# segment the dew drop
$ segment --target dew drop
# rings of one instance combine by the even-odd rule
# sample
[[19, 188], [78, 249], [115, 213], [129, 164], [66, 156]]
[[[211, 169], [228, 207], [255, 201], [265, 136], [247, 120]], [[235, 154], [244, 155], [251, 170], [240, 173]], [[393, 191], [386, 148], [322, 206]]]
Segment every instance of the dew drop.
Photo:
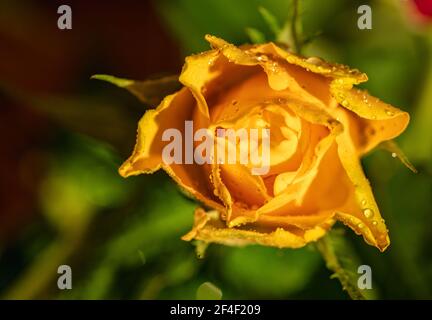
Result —
[[390, 116], [393, 116], [394, 114], [394, 112], [390, 110], [386, 110], [386, 114]]
[[365, 217], [369, 219], [373, 217], [374, 213], [372, 209], [367, 208], [363, 210], [363, 213]]
[[364, 206], [368, 203], [367, 202], [366, 200], [362, 200], [361, 203], [362, 206]]
[[372, 225], [376, 226], [377, 225], [377, 221], [373, 220], [375, 221], [372, 221]]
[[232, 106], [233, 104], [234, 106], [238, 104], [238, 101], [236, 100], [232, 100], [231, 104], [232, 102]]
[[397, 157], [397, 154], [393, 152], [391, 155], [394, 159], [395, 158]]
[[208, 64], [211, 68], [214, 64], [217, 57], [213, 57], [209, 59]]
[[321, 58], [317, 57], [308, 57], [310, 58], [306, 59], [306, 62], [314, 65], [322, 65], [324, 62]]
[[278, 64], [275, 62], [273, 62], [270, 67], [270, 71], [273, 73], [278, 73]]
[[259, 55], [255, 58], [260, 62], [264, 62], [268, 61], [268, 57], [265, 55]]
[[366, 226], [362, 223], [360, 223], [356, 226], [360, 229], [361, 229], [365, 227]]

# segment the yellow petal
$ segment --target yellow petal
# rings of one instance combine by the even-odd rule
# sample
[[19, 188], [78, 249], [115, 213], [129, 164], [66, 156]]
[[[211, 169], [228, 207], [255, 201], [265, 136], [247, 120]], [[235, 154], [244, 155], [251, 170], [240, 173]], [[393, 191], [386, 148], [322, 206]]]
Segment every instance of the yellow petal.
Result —
[[[334, 143], [336, 136], [340, 134], [343, 130], [342, 124], [325, 111], [302, 101], [296, 101], [286, 100], [285, 103], [300, 117], [311, 123], [310, 135], [308, 149], [304, 151], [301, 167], [297, 171], [292, 183], [282, 192], [258, 210], [258, 214], [262, 215], [266, 214], [271, 215], [304, 214], [303, 208], [310, 214], [311, 207], [303, 206], [303, 201], [312, 184], [320, 171], [326, 170], [325, 166], [321, 167], [323, 160]], [[334, 155], [330, 157], [330, 163], [337, 163]]]
[[[222, 180], [221, 176], [221, 172], [220, 165], [218, 161], [214, 161], [211, 165], [211, 172], [210, 179], [214, 189], [214, 193], [221, 201], [224, 205], [225, 210], [220, 210], [224, 219], [231, 219], [233, 200], [229, 191]], [[217, 158], [217, 149], [215, 152]]]
[[[346, 174], [340, 162], [334, 137], [330, 137], [324, 138], [332, 142], [329, 147], [325, 146], [318, 150], [316, 157], [310, 166], [304, 173], [299, 175], [299, 178], [294, 178], [284, 191], [277, 195], [265, 205], [258, 209], [259, 218], [258, 222], [271, 222], [274, 224], [278, 221], [283, 225], [290, 223], [298, 227], [306, 229], [311, 228], [313, 221], [324, 221], [333, 217], [335, 212], [343, 207], [349, 195], [350, 187], [351, 183]], [[338, 180], [337, 184], [333, 183]]]
[[251, 174], [250, 169], [240, 164], [220, 164], [221, 172], [221, 176], [222, 180], [226, 186], [230, 191], [231, 196], [239, 201], [241, 201], [250, 206], [260, 206], [268, 200], [269, 196], [267, 193], [266, 187], [261, 176]]
[[[259, 50], [262, 46], [244, 48], [235, 46], [229, 43], [224, 40], [210, 35], [206, 35], [206, 40], [210, 43], [212, 47], [218, 50], [231, 62], [238, 65], [249, 66], [261, 66], [268, 78], [268, 84], [272, 90], [277, 91], [289, 90], [296, 97], [311, 103], [322, 103], [315, 95], [305, 88], [305, 83], [313, 84], [311, 89], [320, 89], [316, 91], [323, 93], [322, 91], [326, 91], [328, 97], [328, 83], [321, 79], [313, 78], [313, 76], [309, 77], [306, 72], [302, 75], [291, 68], [289, 62], [282, 56], [275, 54], [267, 56], [262, 54]], [[298, 80], [308, 80], [303, 83]]]
[[229, 43], [222, 39], [210, 35], [206, 35], [206, 40], [210, 43], [212, 47], [220, 51], [228, 60], [240, 65], [249, 66], [253, 66], [260, 65], [268, 75], [269, 83], [273, 90], [283, 90], [290, 86], [299, 86], [296, 82], [278, 62], [274, 60], [262, 59], [254, 54], [251, 54], [247, 51], [237, 47]]
[[179, 79], [182, 84], [190, 89], [197, 101], [199, 109], [205, 117], [210, 118], [210, 108], [207, 101], [215, 94], [217, 95], [221, 92], [225, 91], [232, 86], [236, 86], [251, 75], [257, 71], [253, 68], [246, 68], [231, 62], [221, 54], [221, 50], [212, 50], [186, 57], [182, 72]]
[[[162, 140], [163, 130], [170, 127], [179, 129], [184, 125], [184, 121], [186, 117], [181, 114], [186, 111], [191, 112], [194, 103], [193, 98], [187, 89], [182, 89], [177, 93], [167, 96], [156, 109], [148, 110], [140, 120], [138, 126], [137, 140], [132, 154], [119, 169], [119, 173], [124, 177], [146, 173], [151, 173], [159, 169], [162, 163], [162, 151], [164, 144]], [[177, 117], [170, 117], [173, 113]]]
[[409, 114], [388, 104], [383, 102], [364, 91], [357, 89], [347, 89], [338, 85], [331, 85], [331, 92], [335, 99], [345, 108], [358, 115], [349, 119], [352, 135], [360, 155], [366, 153], [374, 148], [381, 142], [395, 138], [406, 129], [409, 121]]
[[253, 51], [262, 52], [260, 53], [276, 55], [283, 58], [290, 64], [295, 65], [312, 72], [329, 78], [338, 79], [338, 83], [348, 85], [357, 84], [368, 80], [367, 75], [356, 69], [352, 69], [347, 66], [335, 63], [329, 63], [319, 58], [313, 57], [307, 58], [299, 56], [291, 52], [286, 51], [271, 42], [269, 43], [257, 46]]
[[203, 89], [206, 83], [208, 82], [216, 76], [216, 73], [211, 71], [209, 65], [213, 60], [217, 58], [219, 52], [212, 50], [214, 51], [207, 51], [200, 54], [190, 56], [186, 57], [182, 72], [179, 78], [179, 80], [182, 84], [190, 89], [196, 100], [199, 108], [203, 115], [209, 118], [209, 112], [207, 103], [205, 98], [203, 94]]
[[279, 227], [287, 229], [294, 226], [302, 230], [310, 230], [314, 229], [318, 225], [327, 224], [331, 225], [334, 221], [333, 219], [336, 213], [334, 210], [325, 210], [320, 212], [315, 212], [312, 214], [305, 215], [301, 214], [297, 215], [286, 215], [282, 216], [266, 215], [260, 215], [256, 223], [257, 225], [271, 227], [275, 228]]
[[[301, 156], [302, 146], [308, 143], [308, 122], [302, 120], [286, 106], [287, 99], [282, 97], [288, 96], [285, 91], [274, 91], [269, 87], [267, 78], [264, 72], [260, 72], [251, 76], [246, 80], [242, 81], [238, 86], [224, 92], [223, 98], [211, 108], [213, 122], [215, 127], [238, 129], [246, 128], [266, 128], [271, 126], [270, 135], [270, 170], [267, 175], [283, 172], [297, 168], [301, 160]], [[235, 101], [234, 106], [232, 101]]]
[[189, 241], [193, 239], [233, 246], [242, 246], [254, 244], [284, 248], [298, 248], [302, 247], [308, 243], [317, 240], [324, 235], [331, 224], [326, 223], [304, 232], [292, 231], [280, 228], [266, 231], [257, 231], [249, 229], [227, 228], [224, 223], [220, 219], [218, 213], [215, 211], [207, 213], [199, 207], [195, 212], [195, 223], [193, 228], [189, 233], [182, 237], [183, 240]]
[[336, 217], [349, 226], [355, 231], [362, 234], [366, 242], [377, 247], [382, 251], [386, 249], [390, 243], [386, 226], [381, 216], [373, 195], [369, 182], [365, 176], [358, 156], [357, 151], [348, 131], [346, 131], [335, 138], [338, 144], [338, 152], [342, 163], [348, 175], [354, 186], [354, 191], [355, 199], [353, 199], [353, 205], [350, 211], [340, 214]]
[[130, 158], [120, 167], [119, 172], [123, 177], [145, 173], [151, 173], [161, 168], [163, 168], [186, 192], [191, 194], [207, 205], [215, 208], [224, 209], [214, 196], [212, 191], [209, 187], [210, 183], [208, 175], [202, 166], [195, 164], [186, 165], [176, 164], [167, 165], [162, 162], [162, 151], [167, 142], [162, 140], [162, 135], [165, 129], [170, 128], [174, 128], [180, 130], [184, 137], [184, 121], [193, 118], [195, 101], [188, 88], [184, 88], [175, 94], [166, 97], [156, 109], [147, 111], [140, 121], [138, 127], [137, 141], [133, 152]]

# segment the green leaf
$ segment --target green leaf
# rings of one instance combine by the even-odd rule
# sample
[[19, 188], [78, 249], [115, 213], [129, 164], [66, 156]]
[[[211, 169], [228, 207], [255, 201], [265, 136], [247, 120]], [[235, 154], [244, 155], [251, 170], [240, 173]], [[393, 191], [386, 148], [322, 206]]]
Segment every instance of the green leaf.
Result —
[[413, 166], [401, 149], [399, 147], [396, 142], [392, 140], [382, 142], [379, 146], [381, 148], [390, 152], [391, 152], [392, 157], [396, 157], [409, 169], [414, 173], [418, 173], [417, 169]]
[[355, 253], [353, 248], [348, 243], [342, 234], [338, 233], [339, 230], [334, 230], [330, 232], [316, 243], [317, 248], [326, 263], [327, 268], [333, 272], [331, 279], [335, 278], [339, 280], [343, 288], [353, 300], [367, 300], [366, 295], [371, 298], [375, 296], [374, 290], [360, 290], [357, 284], [357, 268], [360, 264]]
[[301, 29], [302, 25], [301, 20], [299, 14], [299, 0], [293, 0], [293, 10], [291, 20], [291, 34], [292, 40], [291, 47], [294, 52], [299, 54], [301, 53], [302, 45], [301, 38], [302, 40], [302, 34]]
[[102, 74], [96, 74], [92, 76], [91, 75], [91, 79], [95, 79], [104, 81], [109, 82], [123, 88], [126, 88], [134, 83], [134, 81], [129, 79], [119, 78], [114, 76]]
[[263, 7], [259, 7], [258, 10], [261, 15], [270, 29], [274, 34], [277, 37], [281, 30], [281, 28], [277, 19], [270, 11]]
[[196, 299], [199, 300], [221, 300], [222, 296], [222, 292], [220, 289], [210, 282], [204, 282], [197, 290]]
[[160, 78], [141, 81], [132, 80], [103, 74], [96, 74], [90, 78], [105, 81], [126, 89], [136, 96], [141, 101], [148, 105], [155, 107], [161, 102], [164, 97], [176, 91], [182, 87], [178, 80], [178, 76], [169, 76]]
[[258, 44], [266, 42], [265, 35], [260, 31], [254, 28], [246, 28], [245, 30], [248, 36], [253, 44]]

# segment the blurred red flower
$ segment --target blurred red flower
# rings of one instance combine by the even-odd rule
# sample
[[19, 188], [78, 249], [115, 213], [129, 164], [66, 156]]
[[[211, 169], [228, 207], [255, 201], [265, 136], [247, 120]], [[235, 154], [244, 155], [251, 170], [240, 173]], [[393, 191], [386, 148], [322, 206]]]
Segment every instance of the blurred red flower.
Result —
[[416, 11], [424, 18], [428, 21], [431, 21], [432, 19], [432, 0], [413, 0], [413, 2], [415, 5]]

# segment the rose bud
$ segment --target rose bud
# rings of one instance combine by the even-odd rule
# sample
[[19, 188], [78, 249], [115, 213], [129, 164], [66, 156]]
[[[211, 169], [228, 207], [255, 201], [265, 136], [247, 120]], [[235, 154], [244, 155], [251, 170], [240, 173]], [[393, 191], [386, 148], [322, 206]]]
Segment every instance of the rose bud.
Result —
[[[187, 58], [179, 79], [183, 86], [181, 90], [166, 97], [156, 109], [147, 111], [139, 123], [137, 142], [132, 155], [118, 170], [125, 177], [163, 169], [187, 192], [200, 201], [210, 212], [200, 208], [196, 210], [194, 228], [182, 239], [187, 240], [195, 239], [231, 245], [259, 244], [268, 246], [298, 248], [323, 236], [336, 221], [340, 221], [362, 236], [368, 244], [375, 246], [383, 252], [389, 244], [388, 231], [377, 206], [369, 183], [364, 174], [360, 161], [361, 157], [382, 142], [397, 137], [408, 125], [410, 115], [352, 86], [368, 80], [367, 76], [359, 71], [342, 65], [328, 63], [317, 57], [305, 58], [284, 50], [273, 43], [237, 47], [209, 34], [206, 38], [213, 49]], [[163, 138], [166, 129], [176, 129], [183, 137], [192, 136], [185, 127], [185, 121], [192, 121], [194, 132], [204, 128], [214, 143], [212, 160], [201, 164], [192, 161], [179, 163], [164, 161], [164, 150], [171, 142]], [[241, 149], [241, 139], [229, 140], [229, 136], [217, 136], [217, 129], [269, 129], [269, 167], [260, 174], [253, 174], [252, 169], [257, 167], [257, 163], [241, 162], [241, 155], [229, 163], [224, 154], [229, 148], [217, 148], [222, 141], [236, 151]], [[262, 134], [255, 140], [258, 151], [264, 151], [264, 140]], [[181, 158], [191, 157], [183, 144]], [[197, 149], [199, 141], [189, 139], [189, 145]]]

